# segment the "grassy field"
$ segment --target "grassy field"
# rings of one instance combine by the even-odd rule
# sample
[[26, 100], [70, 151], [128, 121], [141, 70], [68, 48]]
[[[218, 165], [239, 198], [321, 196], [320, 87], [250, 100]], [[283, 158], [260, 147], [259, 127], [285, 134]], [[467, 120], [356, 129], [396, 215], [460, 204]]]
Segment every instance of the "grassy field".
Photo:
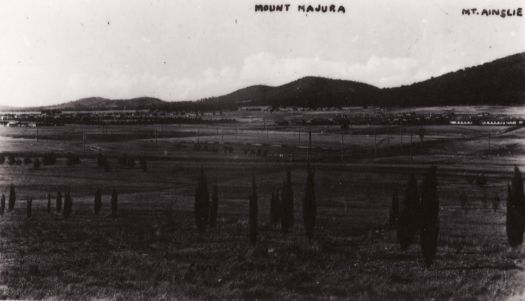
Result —
[[[0, 190], [7, 195], [9, 184], [16, 185], [18, 201], [15, 210], [0, 217], [0, 297], [31, 299], [194, 299], [223, 298], [395, 300], [502, 300], [523, 294], [522, 252], [508, 248], [505, 232], [505, 211], [506, 188], [514, 165], [524, 165], [524, 129], [513, 130], [504, 128], [428, 126], [423, 141], [415, 134], [410, 147], [410, 134], [419, 128], [375, 127], [353, 127], [346, 133], [341, 148], [341, 133], [336, 127], [312, 127], [313, 150], [308, 151], [305, 128], [264, 126], [259, 118], [246, 118], [250, 121], [213, 128], [201, 126], [71, 126], [39, 129], [37, 141], [35, 129], [0, 128], [0, 152], [34, 157], [52, 151], [61, 155], [73, 151], [81, 156], [81, 165], [68, 166], [61, 156], [56, 164], [35, 170], [31, 165], [0, 165]], [[394, 230], [387, 225], [392, 192], [397, 188], [403, 194], [409, 174], [414, 173], [420, 182], [425, 169], [432, 164], [437, 166], [441, 209], [438, 253], [433, 266], [425, 270], [417, 243], [406, 252], [400, 250]], [[210, 182], [219, 184], [219, 220], [217, 228], [199, 235], [194, 224], [193, 199], [200, 168], [204, 168]], [[270, 192], [281, 185], [287, 165], [292, 168], [295, 197], [295, 228], [286, 235], [269, 223]], [[306, 241], [302, 225], [301, 204], [306, 176], [304, 159], [308, 156], [315, 160], [318, 221], [314, 242]], [[256, 175], [259, 194], [259, 215], [260, 235], [257, 247], [250, 247], [248, 237], [248, 198], [252, 175]], [[57, 191], [71, 190], [74, 204], [72, 218], [66, 219], [56, 212], [46, 213], [47, 193], [51, 193], [53, 202]], [[148, 171], [119, 166], [116, 158], [122, 154], [148, 156]], [[109, 218], [109, 193], [114, 187], [119, 191], [119, 218]], [[101, 215], [93, 215], [93, 199], [96, 188], [102, 188], [104, 206]], [[99, 150], [110, 156], [111, 172], [98, 168], [95, 157]], [[469, 179], [483, 173], [489, 179], [484, 187], [470, 183]], [[33, 218], [24, 217], [27, 198], [33, 198]], [[468, 195], [469, 202], [467, 211], [458, 204], [461, 191]], [[497, 194], [503, 202], [495, 211], [490, 204]], [[268, 149], [267, 156], [257, 156], [256, 149]], [[233, 147], [233, 152], [224, 152], [224, 146]], [[492, 136], [489, 150], [488, 133]]]

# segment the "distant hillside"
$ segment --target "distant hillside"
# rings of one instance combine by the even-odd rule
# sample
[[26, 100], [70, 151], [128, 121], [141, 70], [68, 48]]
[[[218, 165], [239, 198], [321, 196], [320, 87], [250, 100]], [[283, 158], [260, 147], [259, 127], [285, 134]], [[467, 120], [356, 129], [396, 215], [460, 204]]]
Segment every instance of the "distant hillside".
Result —
[[209, 100], [208, 101], [231, 104], [236, 104], [240, 106], [260, 105], [281, 106], [299, 106], [310, 107], [333, 106], [342, 106], [363, 105], [371, 103], [380, 96], [380, 89], [370, 85], [353, 81], [339, 80], [317, 77], [305, 77], [278, 87], [262, 86], [253, 86], [238, 90], [232, 93]]
[[464, 105], [500, 105], [525, 104], [525, 53], [520, 53], [480, 65], [463, 69], [410, 85], [382, 90], [381, 102], [386, 105], [419, 106]]
[[351, 106], [362, 105], [429, 106], [452, 105], [496, 105], [525, 104], [525, 53], [520, 53], [477, 66], [467, 68], [406, 86], [382, 89], [367, 84], [351, 81], [312, 77], [306, 77], [278, 87], [260, 86], [248, 87], [208, 101], [214, 101], [222, 103], [245, 105], [300, 106], [312, 107], [329, 106]]
[[61, 104], [37, 108], [40, 109], [49, 109], [72, 110], [108, 110], [125, 109], [134, 110], [147, 109], [164, 106], [168, 103], [157, 98], [145, 97], [117, 100], [98, 97], [91, 97], [89, 98], [85, 98]]
[[79, 110], [154, 109], [212, 110], [231, 109], [243, 106], [254, 106], [258, 105], [273, 106], [292, 106], [315, 107], [376, 105], [387, 106], [430, 106], [453, 105], [510, 105], [525, 104], [525, 53], [519, 53], [481, 65], [467, 68], [406, 86], [382, 89], [363, 83], [345, 80], [338, 80], [319, 77], [305, 77], [283, 85], [274, 87], [262, 85], [250, 86], [222, 96], [209, 98], [193, 102], [168, 102], [155, 98], [147, 97], [119, 100], [115, 100], [97, 97], [87, 98], [52, 106], [35, 108], [25, 108], [34, 110], [45, 109]]

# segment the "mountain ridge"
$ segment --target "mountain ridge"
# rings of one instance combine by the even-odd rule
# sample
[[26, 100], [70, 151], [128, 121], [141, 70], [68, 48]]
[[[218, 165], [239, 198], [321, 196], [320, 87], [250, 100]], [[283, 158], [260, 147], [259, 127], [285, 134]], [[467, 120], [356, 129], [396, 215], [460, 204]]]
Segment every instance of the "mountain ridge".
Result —
[[525, 104], [525, 51], [494, 60], [480, 65], [468, 67], [415, 83], [398, 87], [382, 88], [356, 81], [313, 76], [306, 76], [279, 86], [255, 85], [245, 87], [224, 95], [192, 101], [168, 102], [158, 98], [145, 96], [128, 99], [111, 99], [100, 97], [89, 97], [54, 105], [29, 108], [10, 108], [15, 109], [37, 110], [48, 109], [72, 110], [163, 109], [194, 109], [211, 110], [233, 108], [244, 106], [301, 106], [305, 107], [350, 106], [365, 106], [369, 105], [386, 106], [430, 106], [453, 105], [502, 105]]

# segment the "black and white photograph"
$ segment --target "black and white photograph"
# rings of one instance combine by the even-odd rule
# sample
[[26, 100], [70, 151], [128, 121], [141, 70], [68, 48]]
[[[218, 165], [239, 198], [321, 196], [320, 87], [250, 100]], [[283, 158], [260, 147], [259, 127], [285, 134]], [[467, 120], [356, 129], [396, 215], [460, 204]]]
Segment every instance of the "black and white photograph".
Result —
[[517, 0], [227, 0], [1, 0], [0, 5], [0, 299], [19, 300], [475, 300], [525, 301], [525, 201], [523, 175], [525, 164], [525, 2]]

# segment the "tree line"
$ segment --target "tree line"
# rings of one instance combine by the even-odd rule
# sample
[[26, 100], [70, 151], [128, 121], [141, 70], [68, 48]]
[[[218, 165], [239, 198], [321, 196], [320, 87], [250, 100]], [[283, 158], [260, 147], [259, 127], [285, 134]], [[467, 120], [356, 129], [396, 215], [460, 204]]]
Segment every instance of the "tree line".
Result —
[[[393, 191], [390, 209], [389, 223], [395, 228], [397, 239], [401, 249], [406, 252], [412, 244], [419, 244], [426, 268], [430, 267], [433, 263], [437, 250], [439, 230], [439, 217], [440, 205], [438, 191], [437, 167], [431, 166], [426, 171], [420, 184], [414, 174], [410, 175], [401, 201], [397, 190]], [[525, 200], [522, 173], [516, 166], [511, 181], [507, 187], [506, 233], [510, 247], [520, 246], [523, 242], [523, 235], [525, 231]], [[197, 229], [200, 234], [205, 233], [208, 228], [216, 228], [219, 208], [219, 185], [215, 182], [212, 186], [211, 193], [208, 188], [208, 182], [205, 170], [201, 168], [198, 178], [194, 198], [194, 216]], [[270, 199], [270, 223], [275, 226], [280, 226], [281, 231], [286, 235], [295, 224], [294, 195], [291, 170], [288, 166], [285, 171], [281, 187], [272, 191]], [[310, 242], [314, 237], [317, 217], [317, 210], [315, 186], [315, 168], [309, 164], [306, 167], [307, 174], [302, 202], [304, 233]], [[247, 195], [248, 207], [248, 239], [251, 245], [255, 246], [258, 240], [259, 232], [259, 198], [256, 179], [254, 175], [251, 179], [251, 189]], [[56, 192], [55, 205], [55, 211], [62, 214], [65, 219], [69, 218], [73, 212], [73, 200], [70, 190], [66, 189], [63, 195], [61, 191]], [[112, 188], [110, 200], [111, 217], [115, 219], [118, 215], [118, 192]], [[15, 185], [10, 185], [7, 201], [7, 211], [13, 211], [17, 200]], [[97, 189], [94, 196], [93, 211], [95, 215], [99, 214], [103, 206], [101, 189]], [[0, 215], [4, 215], [6, 208], [6, 197], [3, 193], [0, 198]], [[33, 201], [30, 197], [26, 203], [26, 210], [27, 218], [31, 218]], [[47, 193], [47, 213], [53, 212], [52, 195]], [[460, 197], [460, 203], [467, 202]]]
[[[70, 191], [68, 188], [63, 195], [61, 191], [56, 192], [54, 212], [61, 213], [65, 220], [73, 214], [73, 199]], [[118, 193], [116, 189], [113, 189], [111, 193], [110, 204], [111, 217], [116, 219], [118, 210]], [[9, 212], [13, 211], [17, 200], [17, 196], [15, 187], [12, 183], [9, 188], [9, 193], [8, 197], [7, 210]], [[94, 198], [94, 214], [98, 215], [102, 208], [102, 191], [97, 188]], [[33, 199], [29, 197], [26, 201], [26, 214], [27, 218], [32, 218], [32, 209]], [[53, 205], [51, 193], [47, 193], [47, 201], [46, 210], [49, 214], [53, 212]], [[0, 198], [0, 215], [4, 215], [6, 207], [6, 198], [3, 193]]]

